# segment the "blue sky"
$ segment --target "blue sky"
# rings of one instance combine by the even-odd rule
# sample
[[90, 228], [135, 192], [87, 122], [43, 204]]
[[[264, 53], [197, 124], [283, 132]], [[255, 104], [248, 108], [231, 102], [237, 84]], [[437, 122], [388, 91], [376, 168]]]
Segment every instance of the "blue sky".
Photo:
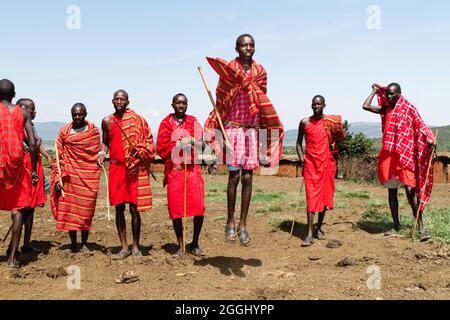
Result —
[[[327, 113], [340, 114], [351, 122], [361, 121], [378, 122], [379, 118], [362, 110], [361, 105], [368, 94], [372, 83], [400, 82], [404, 94], [419, 110], [426, 122], [431, 125], [450, 125], [450, 116], [446, 104], [450, 87], [450, 5], [449, 1], [363, 0], [305, 1], [283, 0], [279, 1], [249, 0], [216, 1], [210, 0], [132, 1], [64, 1], [48, 0], [44, 1], [12, 1], [2, 3], [2, 27], [0, 33], [3, 45], [0, 62], [0, 78], [8, 78], [16, 84], [17, 97], [29, 97], [35, 100], [38, 110], [38, 121], [70, 121], [70, 107], [76, 102], [83, 102], [88, 106], [89, 119], [99, 125], [102, 118], [114, 111], [110, 100], [114, 91], [122, 88], [129, 92], [132, 107], [146, 117], [155, 134], [161, 120], [172, 111], [170, 104], [173, 95], [181, 91], [189, 97], [189, 113], [204, 121], [212, 108], [196, 68], [202, 64], [214, 93], [218, 78], [206, 63], [205, 56], [221, 57], [227, 59], [235, 58], [234, 45], [236, 37], [243, 33], [252, 33], [256, 40], [255, 60], [264, 65], [269, 75], [268, 94], [277, 109], [286, 129], [296, 128], [300, 119], [311, 114], [310, 103], [314, 94], [322, 94], [327, 98]], [[67, 29], [67, 20], [72, 17], [66, 10], [71, 5], [77, 5], [81, 11], [80, 30]], [[381, 14], [380, 29], [369, 29], [366, 22], [374, 16], [366, 11], [371, 4], [378, 6]]]

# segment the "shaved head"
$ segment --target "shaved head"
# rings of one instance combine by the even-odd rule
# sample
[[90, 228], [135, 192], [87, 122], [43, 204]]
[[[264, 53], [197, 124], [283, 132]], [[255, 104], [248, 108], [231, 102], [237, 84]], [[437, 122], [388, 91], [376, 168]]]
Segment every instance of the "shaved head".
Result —
[[18, 100], [17, 100], [16, 104], [17, 104], [25, 108], [29, 108], [32, 105], [34, 105], [34, 103], [32, 99], [26, 98], [22, 98]]
[[387, 88], [391, 88], [395, 90], [397, 93], [401, 93], [401, 86], [397, 83], [392, 83], [390, 84], [389, 84]]
[[129, 97], [128, 93], [124, 90], [120, 89], [121, 90], [116, 91], [114, 94], [115, 97], [116, 95], [121, 93], [121, 94], [125, 95], [128, 100], [129, 98]]
[[324, 104], [325, 104], [325, 98], [321, 95], [317, 95], [313, 97], [312, 101], [314, 102], [314, 100], [319, 99], [317, 98], [321, 99]]
[[85, 113], [87, 112], [87, 110], [84, 104], [82, 103], [76, 103], [76, 105], [75, 103], [71, 109], [71, 113], [72, 112], [76, 109], [79, 108], [80, 110], [81, 111]]
[[12, 101], [15, 95], [15, 87], [13, 83], [9, 80], [5, 79], [1, 80], [0, 81], [0, 99], [3, 100]]

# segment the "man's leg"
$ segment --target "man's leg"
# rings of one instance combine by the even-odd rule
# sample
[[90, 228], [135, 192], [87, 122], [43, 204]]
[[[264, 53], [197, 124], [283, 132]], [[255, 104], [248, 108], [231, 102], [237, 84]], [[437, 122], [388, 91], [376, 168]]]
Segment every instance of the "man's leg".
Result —
[[[413, 214], [414, 218], [417, 219], [417, 216], [419, 209], [418, 199], [416, 189], [408, 186], [405, 186], [405, 189], [409, 204], [410, 204]], [[420, 212], [419, 215], [418, 221], [420, 233], [421, 240], [424, 241], [428, 240], [430, 237], [426, 231], [424, 225], [422, 217], [422, 212]]]
[[313, 233], [314, 221], [314, 213], [312, 212], [307, 212], [307, 216], [308, 232], [307, 236], [301, 245], [305, 247], [310, 246], [314, 243]]
[[393, 230], [389, 231], [393, 233], [394, 231], [397, 232], [400, 230], [399, 212], [398, 195], [398, 189], [388, 189], [389, 197], [389, 204], [393, 221], [394, 227], [393, 225]]
[[34, 213], [35, 209], [34, 208], [29, 210], [24, 211], [23, 215], [24, 229], [24, 243], [21, 251], [24, 253], [29, 251], [36, 250], [30, 245], [31, 240], [32, 226], [33, 228]]
[[242, 230], [246, 229], [246, 222], [248, 214], [251, 199], [252, 193], [252, 177], [253, 171], [251, 170], [243, 170], [242, 172], [242, 176], [241, 180], [242, 184], [242, 189], [241, 210], [241, 214], [239, 226], [239, 229]]
[[200, 249], [199, 244], [199, 238], [204, 218], [203, 216], [194, 216], [193, 225], [194, 225], [193, 238], [192, 242], [188, 245], [188, 248], [189, 252], [197, 256], [205, 256], [204, 252]]
[[19, 266], [18, 265], [18, 261], [17, 263], [16, 257], [20, 241], [22, 231], [23, 217], [23, 213], [20, 211], [14, 211], [11, 213], [12, 223], [11, 238], [10, 249], [10, 253], [9, 258], [7, 262], [8, 266], [15, 267]]
[[235, 224], [234, 217], [237, 191], [237, 187], [239, 183], [240, 177], [240, 171], [236, 170], [237, 171], [229, 171], [229, 175], [227, 191], [227, 201], [228, 215], [226, 228], [226, 236], [227, 240], [231, 241], [235, 240], [236, 233], [234, 232]]
[[89, 230], [82, 230], [81, 233], [81, 250], [84, 254], [91, 255], [94, 253], [87, 247], [87, 243], [89, 235]]
[[325, 217], [326, 209], [324, 209], [324, 211], [319, 213], [318, 217], [318, 221], [317, 226], [315, 232], [315, 237], [320, 240], [324, 240], [325, 238], [325, 234], [322, 230], [321, 228], [322, 228], [324, 217]]
[[115, 206], [116, 214], [116, 225], [120, 240], [122, 247], [122, 253], [128, 253], [128, 248], [126, 232], [126, 223], [124, 214], [125, 208], [125, 203], [120, 204]]
[[183, 241], [182, 222], [182, 218], [177, 218], [179, 219], [174, 219], [172, 220], [175, 233], [179, 245], [179, 249], [175, 255], [176, 256], [181, 256], [185, 254], [185, 249], [183, 245]]
[[141, 221], [140, 213], [137, 209], [137, 204], [133, 204], [129, 203], [130, 208], [130, 212], [132, 217], [132, 222], [131, 220], [132, 227], [133, 243], [132, 248], [133, 256], [142, 256], [140, 249], [139, 240], [140, 242]]
[[77, 231], [75, 230], [70, 230], [69, 233], [70, 238], [71, 242], [70, 250], [73, 252], [76, 252], [77, 250]]

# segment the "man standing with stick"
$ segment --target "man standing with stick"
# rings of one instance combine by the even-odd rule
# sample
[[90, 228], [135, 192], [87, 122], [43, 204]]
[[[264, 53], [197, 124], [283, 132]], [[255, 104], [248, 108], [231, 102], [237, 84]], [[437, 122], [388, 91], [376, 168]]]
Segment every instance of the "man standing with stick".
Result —
[[[135, 257], [142, 257], [139, 243], [141, 224], [140, 212], [152, 209], [152, 195], [149, 177], [150, 171], [150, 164], [155, 158], [154, 151], [153, 136], [146, 120], [128, 107], [129, 103], [128, 93], [122, 90], [115, 92], [112, 101], [115, 109], [115, 113], [103, 119], [102, 124], [102, 144], [98, 162], [101, 167], [105, 161], [108, 150], [110, 155], [109, 189], [110, 203], [116, 208], [116, 224], [122, 246], [122, 250], [113, 259], [124, 259], [131, 254]], [[131, 253], [128, 247], [126, 232], [126, 223], [124, 213], [126, 203], [129, 203], [129, 208], [132, 219], [133, 244]]]
[[[219, 133], [216, 129], [220, 127], [220, 118], [224, 120], [224, 126], [232, 149], [225, 159], [229, 173], [227, 196], [228, 210], [228, 217], [225, 229], [225, 240], [234, 243], [238, 234], [241, 245], [249, 246], [250, 238], [247, 227], [247, 218], [252, 192], [252, 182], [253, 170], [259, 166], [261, 153], [265, 153], [259, 147], [259, 142], [266, 146], [267, 154], [262, 156], [265, 164], [274, 166], [278, 164], [282, 149], [283, 127], [274, 107], [266, 95], [267, 89], [267, 73], [263, 66], [257, 63], [252, 59], [255, 52], [255, 40], [250, 34], [243, 34], [237, 38], [235, 49], [239, 56], [235, 59], [228, 62], [218, 58], [217, 59], [207, 58], [211, 66], [221, 76], [216, 91], [218, 112], [212, 111], [205, 124], [206, 141], [219, 157], [224, 151], [213, 142], [218, 140], [211, 132]], [[241, 216], [239, 224], [236, 231], [234, 217], [236, 201], [237, 187], [241, 179], [242, 183]], [[264, 134], [259, 134], [262, 128], [267, 130], [267, 140]]]
[[[433, 166], [431, 165], [432, 149], [435, 143], [434, 135], [421, 118], [416, 108], [406, 100], [402, 94], [400, 84], [393, 83], [384, 88], [374, 83], [371, 93], [364, 103], [363, 109], [370, 112], [381, 115], [383, 135], [382, 146], [378, 159], [378, 173], [379, 181], [388, 189], [389, 203], [394, 225], [392, 230], [388, 231], [386, 235], [396, 234], [400, 229], [398, 197], [398, 187], [405, 186], [406, 194], [414, 216], [418, 219], [421, 241], [427, 241], [430, 237], [425, 228], [422, 218], [422, 214], [431, 196]], [[376, 95], [378, 99], [378, 106], [370, 106]]]
[[[31, 114], [19, 105], [13, 105], [12, 101], [15, 96], [15, 89], [14, 84], [10, 81], [5, 79], [0, 81], [0, 210], [4, 210], [11, 211], [11, 217], [13, 221], [11, 228], [12, 233], [8, 260], [7, 265], [13, 268], [18, 268], [19, 264], [16, 258], [20, 241], [24, 216], [29, 209], [33, 207], [31, 193], [39, 181], [39, 177], [36, 172], [37, 156], [38, 151], [31, 121]], [[29, 154], [25, 156], [23, 142], [27, 139], [29, 150]]]
[[167, 187], [167, 194], [169, 215], [173, 222], [174, 230], [180, 247], [178, 251], [175, 255], [180, 256], [185, 254], [185, 247], [186, 239], [183, 231], [186, 224], [185, 217], [194, 217], [193, 241], [187, 246], [188, 252], [198, 256], [203, 256], [204, 254], [200, 248], [198, 242], [203, 222], [205, 209], [204, 202], [204, 183], [202, 175], [201, 162], [198, 164], [198, 150], [202, 151], [203, 145], [203, 140], [202, 127], [195, 117], [186, 114], [188, 104], [188, 100], [185, 95], [180, 93], [174, 96], [172, 101], [173, 113], [164, 118], [159, 127], [157, 142], [157, 151], [165, 163], [165, 175], [163, 185]]
[[[335, 188], [334, 180], [336, 173], [336, 163], [332, 151], [337, 149], [337, 144], [345, 138], [341, 117], [332, 115], [324, 115], [323, 111], [326, 105], [324, 96], [318, 95], [313, 98], [311, 107], [313, 111], [313, 116], [302, 119], [299, 125], [297, 144], [296, 147], [300, 162], [304, 164], [303, 168], [304, 184], [306, 189], [307, 209], [308, 233], [302, 244], [303, 247], [311, 246], [314, 242], [314, 237], [320, 240], [325, 239], [325, 234], [322, 229], [322, 226], [326, 211], [334, 207], [333, 200]], [[315, 213], [318, 213], [318, 220], [317, 227], [313, 230]], [[306, 144], [306, 151], [303, 146], [303, 138], [305, 138]]]
[[86, 120], [87, 112], [85, 105], [77, 102], [71, 109], [72, 122], [60, 129], [56, 144], [56, 153], [57, 159], [53, 163], [51, 181], [51, 208], [56, 221], [56, 229], [60, 231], [68, 231], [71, 241], [70, 251], [77, 252], [77, 231], [81, 231], [81, 251], [87, 255], [93, 254], [87, 246], [87, 242], [96, 206], [101, 171], [97, 163], [100, 146], [100, 135], [96, 125]]

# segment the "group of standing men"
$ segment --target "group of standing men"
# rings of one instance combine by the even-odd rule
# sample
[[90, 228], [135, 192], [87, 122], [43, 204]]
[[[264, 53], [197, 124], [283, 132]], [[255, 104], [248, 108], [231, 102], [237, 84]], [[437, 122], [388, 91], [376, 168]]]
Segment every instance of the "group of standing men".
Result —
[[[262, 162], [266, 167], [278, 164], [282, 151], [283, 126], [274, 107], [267, 96], [267, 73], [263, 66], [254, 61], [255, 41], [250, 34], [238, 36], [236, 43], [237, 58], [230, 61], [208, 58], [208, 62], [220, 76], [216, 92], [217, 106], [207, 119], [204, 130], [195, 117], [187, 115], [188, 99], [182, 92], [172, 98], [173, 112], [161, 121], [155, 150], [152, 133], [145, 119], [130, 108], [128, 93], [123, 90], [115, 91], [112, 102], [116, 112], [102, 120], [102, 138], [94, 124], [86, 120], [87, 112], [85, 105], [78, 103], [71, 108], [72, 121], [60, 130], [56, 144], [55, 160], [42, 148], [33, 128], [34, 103], [28, 99], [12, 104], [15, 94], [14, 86], [10, 80], [0, 80], [0, 210], [11, 211], [13, 221], [8, 263], [9, 267], [18, 267], [17, 255], [23, 225], [25, 225], [25, 239], [22, 253], [32, 249], [30, 239], [34, 208], [44, 204], [43, 171], [38, 149], [53, 164], [50, 185], [51, 208], [56, 221], [57, 230], [68, 231], [71, 239], [71, 251], [77, 251], [77, 231], [81, 231], [81, 251], [91, 255], [87, 242], [96, 205], [101, 169], [109, 157], [109, 199], [116, 212], [116, 224], [122, 248], [113, 258], [142, 257], [140, 246], [141, 212], [152, 209], [152, 195], [150, 183], [151, 167], [156, 151], [166, 164], [163, 184], [167, 188], [168, 210], [180, 248], [175, 256], [185, 255], [186, 251], [198, 256], [205, 255], [198, 244], [205, 210], [204, 199], [204, 185], [198, 156], [208, 143], [218, 159], [226, 162], [229, 173], [227, 193], [227, 208], [228, 216], [224, 232], [226, 241], [233, 242], [237, 239], [246, 247], [251, 241], [247, 226], [247, 219], [252, 193], [252, 173]], [[431, 184], [424, 179], [430, 146], [434, 145], [434, 137], [411, 104], [403, 98], [399, 84], [392, 84], [385, 88], [375, 85], [363, 108], [382, 116], [383, 130], [383, 146], [379, 161], [379, 180], [389, 188], [389, 197], [395, 232], [399, 229], [397, 189], [404, 184], [414, 215], [418, 213], [422, 240], [429, 239], [420, 218], [431, 192]], [[334, 158], [339, 142], [345, 138], [341, 117], [322, 113], [326, 105], [324, 96], [316, 95], [312, 101], [313, 116], [300, 120], [297, 151], [302, 164], [306, 189], [308, 233], [301, 246], [311, 246], [316, 239], [325, 239], [322, 226], [326, 211], [333, 208], [334, 182], [336, 163]], [[193, 240], [186, 247], [182, 217], [194, 217]], [[239, 225], [235, 225], [235, 210], [238, 181], [242, 182], [241, 211]], [[130, 250], [127, 241], [125, 214], [126, 204], [129, 204], [133, 242]], [[375, 95], [379, 97], [379, 106], [369, 106]], [[314, 228], [314, 213], [318, 213], [318, 225]], [[418, 198], [422, 200], [419, 209]]]

